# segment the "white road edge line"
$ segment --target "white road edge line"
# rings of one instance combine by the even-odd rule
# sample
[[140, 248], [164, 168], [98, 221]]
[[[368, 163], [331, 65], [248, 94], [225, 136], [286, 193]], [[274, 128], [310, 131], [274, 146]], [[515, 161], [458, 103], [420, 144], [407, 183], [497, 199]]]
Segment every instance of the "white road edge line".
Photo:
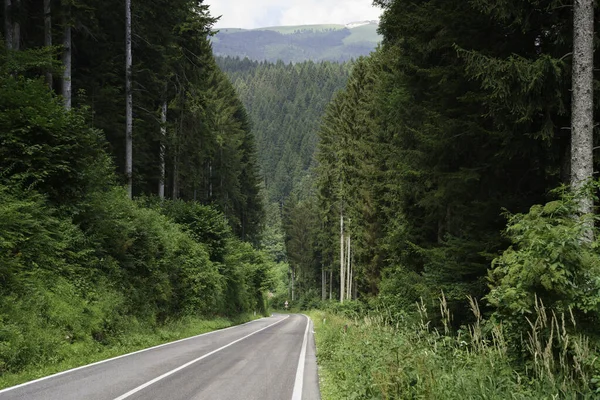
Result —
[[262, 318], [246, 322], [246, 323], [225, 328], [178, 340], [147, 348], [96, 362], [53, 374], [17, 385], [0, 390], [0, 394], [20, 388], [46, 380], [80, 370], [116, 360], [148, 351], [197, 338], [219, 332], [221, 332], [243, 326], [260, 320], [265, 318]]
[[303, 314], [307, 319], [307, 323], [305, 331], [301, 350], [298, 363], [293, 392], [292, 396], [292, 400], [302, 400], [303, 382], [306, 356], [306, 352], [308, 339], [309, 327], [311, 322], [309, 317]]
[[115, 400], [123, 400], [142, 390], [155, 383], [169, 376], [190, 366], [195, 363], [212, 355], [245, 339], [255, 334], [275, 325], [280, 323], [285, 320], [290, 316], [288, 315], [276, 322], [251, 333], [245, 336], [219, 348], [208, 353], [185, 364], [153, 379], [145, 383], [114, 399]]

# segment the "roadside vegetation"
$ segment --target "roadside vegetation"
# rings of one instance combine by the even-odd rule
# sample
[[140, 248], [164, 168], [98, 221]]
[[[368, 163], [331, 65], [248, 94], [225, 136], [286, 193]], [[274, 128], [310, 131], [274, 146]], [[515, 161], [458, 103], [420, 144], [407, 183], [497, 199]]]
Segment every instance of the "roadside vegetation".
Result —
[[[0, 389], [12, 386], [63, 371], [162, 344], [239, 324], [261, 316], [260, 314], [243, 314], [234, 318], [220, 317], [205, 319], [198, 317], [184, 317], [166, 321], [158, 326], [154, 324], [145, 323], [134, 320], [117, 334], [106, 339], [103, 344], [90, 337], [85, 338], [75, 343], [64, 342], [58, 343], [50, 360], [46, 359], [41, 360], [37, 363], [32, 363], [23, 368], [18, 372], [4, 372], [0, 377]], [[36, 346], [36, 340], [43, 336], [50, 336], [53, 332], [43, 334], [34, 332], [29, 345]]]
[[[424, 304], [418, 304], [419, 312], [415, 315], [397, 315], [393, 318], [384, 310], [356, 313], [356, 304], [308, 313], [314, 322], [322, 399], [327, 399], [536, 399], [594, 399], [600, 394], [595, 368], [596, 354], [591, 350], [589, 340], [573, 332], [570, 320], [563, 322], [563, 316], [549, 316], [547, 309], [540, 305], [527, 335], [520, 338], [527, 364], [515, 364], [508, 340], [500, 325], [492, 325], [483, 320], [477, 303], [472, 300], [470, 304], [476, 321], [457, 330], [445, 330], [443, 324], [451, 322], [446, 318], [441, 325], [436, 326]], [[555, 325], [554, 336], [548, 337], [546, 329]], [[440, 299], [444, 313], [444, 300]]]
[[597, 29], [592, 29], [600, 11], [591, 2], [521, 1], [377, 0], [383, 11], [379, 27], [384, 42], [375, 52], [354, 62], [346, 87], [333, 97], [321, 120], [312, 185], [295, 199], [290, 196], [285, 207], [284, 222], [288, 259], [294, 275], [295, 303], [309, 306], [324, 299], [357, 305], [356, 315], [328, 313], [314, 317], [325, 398], [461, 399], [466, 398], [592, 398], [599, 395], [600, 245], [598, 228], [598, 127], [593, 117], [598, 115], [599, 75], [591, 70], [599, 65]]
[[[76, 6], [55, 3], [51, 15], [64, 17], [82, 30], [73, 28], [72, 38], [79, 52], [70, 55], [71, 47], [42, 46], [44, 27], [51, 38], [60, 18], [48, 25], [38, 23], [47, 12], [26, 0], [13, 3], [11, 13], [1, 18], [13, 37], [2, 38], [0, 49], [0, 387], [8, 386], [36, 377], [138, 349], [235, 324], [267, 313], [267, 292], [275, 287], [275, 261], [258, 246], [264, 215], [259, 189], [254, 145], [245, 111], [227, 78], [216, 66], [207, 38], [214, 19], [195, 1], [140, 3], [134, 16], [138, 39], [133, 47], [139, 56], [133, 67], [136, 72], [134, 174], [131, 181], [123, 172], [125, 148], [126, 107], [123, 92], [125, 72], [111, 62], [124, 54], [124, 36], [119, 29], [100, 31], [117, 12], [125, 12], [121, 2], [106, 3], [80, 2]], [[152, 44], [169, 46], [163, 57], [146, 57]], [[157, 26], [165, 30], [160, 38], [152, 36]], [[184, 53], [186, 62], [177, 59]]]

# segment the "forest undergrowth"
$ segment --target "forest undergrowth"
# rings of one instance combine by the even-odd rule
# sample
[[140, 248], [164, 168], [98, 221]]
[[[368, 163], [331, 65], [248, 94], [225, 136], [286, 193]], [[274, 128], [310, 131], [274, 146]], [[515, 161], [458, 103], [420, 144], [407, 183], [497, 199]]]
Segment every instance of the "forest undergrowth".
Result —
[[[483, 319], [478, 303], [472, 299], [468, 300], [475, 322], [457, 329], [450, 328], [452, 315], [442, 294], [438, 304], [442, 319], [435, 325], [424, 302], [417, 304], [415, 314], [392, 315], [391, 310], [381, 309], [363, 312], [364, 307], [356, 303], [330, 305], [321, 310], [308, 312], [314, 322], [322, 399], [577, 399], [590, 399], [599, 397], [598, 376], [594, 376], [596, 356], [586, 336], [569, 333], [569, 327], [574, 323], [569, 315], [551, 313], [539, 302], [526, 335], [520, 339], [527, 361], [523, 363], [517, 362], [500, 324], [493, 324]], [[547, 327], [552, 332], [547, 335]]]

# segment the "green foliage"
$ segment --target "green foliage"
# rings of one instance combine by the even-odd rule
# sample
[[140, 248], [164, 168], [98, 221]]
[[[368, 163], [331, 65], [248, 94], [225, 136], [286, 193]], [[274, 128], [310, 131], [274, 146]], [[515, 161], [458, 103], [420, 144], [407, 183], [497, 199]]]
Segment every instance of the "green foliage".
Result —
[[176, 223], [185, 227], [187, 232], [197, 241], [206, 245], [209, 251], [211, 261], [216, 262], [223, 262], [226, 250], [227, 241], [232, 235], [231, 229], [222, 214], [212, 207], [202, 205], [196, 202], [174, 201], [164, 201], [159, 204], [163, 213]]
[[55, 211], [48, 207], [39, 195], [16, 195], [1, 185], [0, 208], [0, 279], [2, 283], [0, 291], [0, 318], [3, 322], [0, 331], [0, 371], [17, 371], [30, 364], [61, 361], [68, 346], [76, 342], [88, 342], [101, 336], [103, 331], [116, 327], [122, 312], [124, 299], [105, 278], [89, 270], [93, 256], [82, 232], [68, 220], [58, 218]]
[[255, 137], [259, 164], [266, 186], [269, 202], [282, 204], [307, 174], [312, 164], [317, 141], [317, 133], [321, 117], [326, 106], [336, 91], [342, 88], [347, 80], [350, 65], [325, 62], [317, 63], [311, 61], [295, 64], [257, 62], [245, 59], [227, 57], [217, 58], [217, 62], [233, 83], [241, 100], [244, 104], [253, 123], [252, 130]]
[[[0, 200], [0, 318], [4, 322], [0, 331], [0, 370], [16, 372], [35, 364], [60, 363], [83, 346], [111, 345], [131, 331], [131, 324], [138, 323], [152, 327], [183, 316], [199, 317], [226, 314], [234, 316], [246, 312], [266, 312], [265, 294], [273, 286], [272, 263], [267, 255], [257, 251], [250, 245], [233, 238], [222, 214], [203, 206], [191, 204], [184, 206], [176, 202], [164, 208], [175, 217], [186, 221], [186, 225], [179, 225], [157, 210], [144, 207], [128, 199], [123, 189], [94, 192], [79, 207], [75, 225], [67, 219], [59, 218], [39, 195], [17, 196], [2, 185]], [[209, 256], [220, 257], [223, 263], [212, 262]], [[198, 238], [206, 239], [207, 247]]]
[[255, 250], [250, 244], [241, 242], [234, 239], [228, 243], [230, 250], [225, 260], [224, 267], [224, 274], [227, 280], [227, 285], [225, 299], [225, 309], [230, 313], [234, 315], [241, 312], [255, 311], [266, 315], [267, 311], [266, 292], [274, 287], [274, 264], [265, 253]]
[[[494, 261], [489, 276], [491, 292], [485, 298], [496, 308], [495, 315], [517, 331], [522, 330], [526, 318], [530, 318], [540, 304], [558, 314], [562, 313], [579, 315], [587, 314], [586, 320], [597, 321], [600, 303], [600, 257], [597, 250], [598, 242], [589, 243], [583, 239], [589, 229], [584, 218], [575, 218], [577, 208], [576, 197], [565, 190], [561, 190], [559, 199], [546, 204], [533, 206], [527, 214], [510, 215], [506, 232], [513, 245]], [[595, 238], [599, 233], [594, 230]]]
[[[168, 342], [185, 338], [245, 322], [253, 318], [249, 315], [240, 315], [233, 318], [226, 318], [220, 317], [211, 319], [188, 317], [171, 320], [160, 326], [154, 326], [147, 324], [141, 324], [135, 320], [125, 320], [118, 335], [111, 338], [110, 343], [101, 344], [95, 341], [73, 343], [61, 347], [62, 353], [59, 357], [64, 361], [49, 363], [46, 358], [39, 364], [31, 365], [21, 372], [17, 373], [3, 372], [0, 378], [0, 388], [4, 388], [73, 368]], [[29, 332], [35, 342], [30, 343], [32, 350], [41, 343], [40, 337], [44, 334], [37, 330]], [[19, 349], [16, 345], [13, 349]], [[10, 322], [6, 326], [10, 327]]]
[[[430, 328], [425, 316], [420, 322], [404, 318], [391, 326], [384, 323], [386, 318], [380, 313], [360, 314], [350, 317], [334, 312], [313, 311], [309, 314], [314, 322], [321, 381], [321, 392], [324, 399], [492, 399], [549, 399], [553, 398], [576, 399], [592, 399], [594, 395], [584, 376], [563, 376], [550, 373], [544, 368], [542, 358], [538, 359], [540, 370], [533, 380], [514, 368], [507, 354], [501, 332], [497, 330], [487, 338], [480, 325], [474, 324], [467, 332], [460, 332], [456, 335], [443, 335]], [[583, 343], [576, 338], [570, 338], [572, 342]]]
[[82, 112], [65, 113], [58, 99], [51, 94], [41, 80], [5, 74], [0, 76], [0, 175], [0, 181], [6, 185], [18, 186], [24, 190], [34, 189], [48, 196], [53, 202], [65, 204], [81, 198], [91, 184], [97, 184], [102, 176], [110, 176], [110, 171], [103, 148], [104, 143], [98, 131], [88, 127]]
[[[226, 94], [227, 121], [218, 121], [221, 136], [230, 127], [237, 129], [233, 142], [221, 141], [237, 164], [232, 165], [221, 155], [220, 178], [225, 183], [225, 170], [237, 186], [238, 196], [232, 193], [227, 203], [214, 200], [215, 207], [180, 201], [130, 200], [123, 189], [116, 186], [111, 162], [100, 131], [91, 127], [94, 115], [85, 107], [66, 111], [60, 101], [39, 78], [22, 75], [35, 74], [31, 62], [20, 70], [10, 67], [11, 73], [0, 74], [0, 144], [0, 374], [17, 374], [43, 366], [43, 371], [72, 363], [74, 359], [87, 359], [130, 342], [128, 337], [140, 331], [144, 334], [183, 318], [197, 319], [227, 314], [233, 317], [255, 311], [266, 312], [265, 294], [273, 285], [272, 262], [268, 256], [236, 238], [227, 222], [233, 220], [234, 233], [248, 240], [258, 238], [262, 211], [252, 157], [253, 145], [243, 108], [223, 75], [216, 74], [221, 91], [216, 96]], [[2, 69], [17, 59], [42, 59], [36, 52], [27, 51], [17, 56], [0, 58]], [[226, 199], [230, 187], [222, 186], [215, 189]], [[214, 92], [207, 105], [219, 109]], [[189, 188], [182, 179], [182, 194]]]

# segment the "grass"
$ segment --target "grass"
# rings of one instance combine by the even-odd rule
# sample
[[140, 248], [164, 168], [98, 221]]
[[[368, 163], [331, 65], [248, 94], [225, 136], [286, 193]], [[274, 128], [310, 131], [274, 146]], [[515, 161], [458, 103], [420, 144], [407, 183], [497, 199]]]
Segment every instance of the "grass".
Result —
[[18, 373], [8, 373], [0, 374], [0, 389], [9, 387], [56, 373], [139, 350], [216, 330], [222, 329], [258, 318], [250, 315], [245, 315], [234, 319], [218, 318], [207, 320], [196, 318], [185, 318], [167, 323], [159, 328], [153, 329], [140, 326], [112, 341], [110, 345], [106, 345], [93, 341], [74, 343], [66, 349], [61, 361], [44, 365], [37, 365], [31, 366]]
[[351, 34], [342, 41], [346, 45], [369, 42], [372, 43], [379, 43], [382, 41], [382, 37], [377, 33], [378, 26], [376, 25], [369, 24], [350, 29]]
[[[480, 319], [465, 331], [453, 332], [440, 326], [441, 332], [431, 328], [425, 307], [420, 318], [407, 318], [391, 326], [384, 316], [377, 314], [351, 318], [331, 312], [315, 311], [308, 313], [314, 323], [322, 398], [326, 400], [345, 399], [472, 399], [502, 400], [507, 399], [596, 399], [600, 392], [593, 393], [590, 377], [576, 365], [562, 358], [561, 339], [572, 344], [586, 342], [562, 332], [544, 340], [539, 334], [542, 325], [552, 320], [543, 321], [543, 313], [538, 313], [538, 322], [532, 322], [532, 333], [527, 341], [534, 360], [529, 368], [517, 369], [508, 355], [508, 349], [500, 327], [496, 327], [487, 332], [482, 326]], [[583, 353], [573, 359], [588, 360], [594, 357]], [[559, 355], [552, 356], [548, 348], [554, 348]]]
[[345, 25], [333, 24], [317, 24], [313, 25], [309, 25], [287, 26], [267, 27], [254, 29], [258, 31], [263, 30], [268, 30], [278, 32], [282, 34], [292, 34], [296, 31], [308, 30], [312, 30], [318, 32], [329, 30], [341, 30], [345, 28]]

